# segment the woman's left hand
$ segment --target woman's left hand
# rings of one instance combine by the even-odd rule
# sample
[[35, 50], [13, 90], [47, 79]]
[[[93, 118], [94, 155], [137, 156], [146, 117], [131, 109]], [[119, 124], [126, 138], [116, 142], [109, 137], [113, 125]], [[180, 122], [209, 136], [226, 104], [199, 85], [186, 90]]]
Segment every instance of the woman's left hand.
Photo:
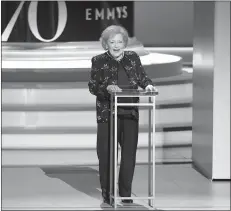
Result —
[[147, 87], [146, 85], [145, 91], [150, 92], [150, 91], [153, 92], [157, 92], [157, 89], [152, 85], [148, 85]]

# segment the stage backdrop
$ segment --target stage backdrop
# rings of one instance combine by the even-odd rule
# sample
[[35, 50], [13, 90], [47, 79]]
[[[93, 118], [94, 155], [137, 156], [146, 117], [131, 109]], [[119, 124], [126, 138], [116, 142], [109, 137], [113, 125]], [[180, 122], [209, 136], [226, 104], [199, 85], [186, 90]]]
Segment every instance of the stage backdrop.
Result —
[[129, 36], [133, 37], [133, 24], [134, 14], [133, 7], [134, 5], [132, 1], [122, 1], [118, 2], [114, 1], [38, 1], [2, 1], [1, 12], [2, 23], [1, 27], [2, 41], [9, 42], [64, 42], [87, 41], [96, 41], [98, 40], [103, 29], [112, 24], [119, 24], [125, 27], [129, 31]]

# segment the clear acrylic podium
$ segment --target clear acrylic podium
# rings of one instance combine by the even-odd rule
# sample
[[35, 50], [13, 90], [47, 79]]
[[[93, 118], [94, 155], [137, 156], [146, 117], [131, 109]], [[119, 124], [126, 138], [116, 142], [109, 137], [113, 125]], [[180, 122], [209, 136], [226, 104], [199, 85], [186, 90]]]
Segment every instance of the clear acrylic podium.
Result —
[[[111, 97], [110, 104], [111, 111], [110, 126], [110, 205], [117, 209], [118, 203], [117, 205], [118, 200], [126, 199], [143, 200], [148, 200], [148, 204], [150, 208], [155, 209], [155, 202], [154, 204], [155, 197], [155, 98], [158, 94], [158, 92], [149, 92], [142, 90], [138, 90], [124, 89], [119, 92], [110, 92]], [[133, 196], [129, 197], [121, 197], [117, 195], [118, 171], [118, 158], [117, 153], [118, 153], [117, 130], [117, 118], [118, 106], [144, 106], [149, 108], [148, 123], [149, 130], [148, 131], [148, 140], [149, 138], [148, 145], [148, 196], [144, 197]], [[118, 98], [122, 98], [123, 97], [135, 98], [139, 97], [139, 98], [143, 97], [148, 98], [148, 103], [140, 103], [140, 101], [137, 103], [122, 103], [118, 102]]]

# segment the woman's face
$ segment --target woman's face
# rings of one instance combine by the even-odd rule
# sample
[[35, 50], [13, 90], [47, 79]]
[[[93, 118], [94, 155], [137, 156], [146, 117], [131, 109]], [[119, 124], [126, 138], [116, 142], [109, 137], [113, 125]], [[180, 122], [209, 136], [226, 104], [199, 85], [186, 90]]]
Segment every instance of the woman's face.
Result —
[[120, 58], [118, 57], [122, 56], [125, 46], [125, 41], [124, 43], [123, 36], [121, 34], [117, 34], [115, 35], [111, 35], [113, 36], [109, 37], [108, 42], [107, 40], [108, 49], [111, 55], [115, 58]]

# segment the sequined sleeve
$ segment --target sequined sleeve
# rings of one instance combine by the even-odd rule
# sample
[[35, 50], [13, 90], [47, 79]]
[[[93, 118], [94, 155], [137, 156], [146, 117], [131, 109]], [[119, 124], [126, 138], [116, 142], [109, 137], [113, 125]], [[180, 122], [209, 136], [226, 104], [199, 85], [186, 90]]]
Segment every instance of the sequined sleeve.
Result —
[[141, 63], [140, 58], [135, 52], [135, 57], [137, 58], [135, 58], [137, 66], [136, 65], [137, 70], [139, 86], [144, 89], [146, 89], [144, 88], [148, 85], [153, 85], [154, 87], [154, 84], [150, 78], [148, 76], [144, 69], [143, 65]]
[[91, 61], [92, 63], [92, 65], [90, 75], [90, 79], [88, 83], [88, 85], [90, 93], [98, 97], [99, 100], [105, 100], [109, 99], [109, 93], [108, 93], [105, 85], [100, 79], [100, 69], [97, 68], [96, 61], [96, 57], [93, 57]]

